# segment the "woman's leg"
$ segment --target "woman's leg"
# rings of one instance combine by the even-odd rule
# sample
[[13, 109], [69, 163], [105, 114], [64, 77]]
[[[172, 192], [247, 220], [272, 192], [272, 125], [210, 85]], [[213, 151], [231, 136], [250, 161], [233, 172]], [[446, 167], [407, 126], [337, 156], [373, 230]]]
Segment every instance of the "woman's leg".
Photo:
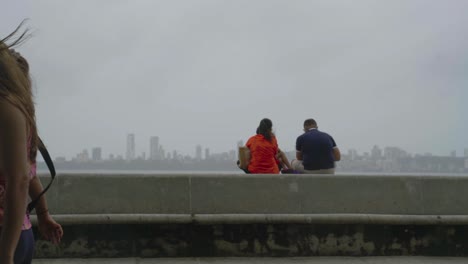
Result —
[[30, 264], [32, 261], [32, 259], [34, 251], [34, 245], [35, 243], [32, 228], [31, 228], [27, 230], [23, 230], [21, 233], [20, 239], [19, 241], [15, 252], [14, 261], [15, 264]]

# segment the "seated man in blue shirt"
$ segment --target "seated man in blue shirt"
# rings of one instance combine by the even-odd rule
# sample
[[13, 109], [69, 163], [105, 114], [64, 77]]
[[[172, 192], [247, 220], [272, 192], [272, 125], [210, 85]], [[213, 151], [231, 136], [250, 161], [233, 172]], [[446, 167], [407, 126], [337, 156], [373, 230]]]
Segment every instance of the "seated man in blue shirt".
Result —
[[296, 156], [297, 160], [293, 160], [291, 163], [293, 169], [302, 173], [319, 174], [334, 174], [335, 170], [335, 162], [341, 160], [341, 154], [334, 140], [331, 136], [324, 132], [319, 131], [316, 121], [313, 119], [308, 119], [304, 121], [304, 131], [305, 133], [298, 137], [296, 141]]

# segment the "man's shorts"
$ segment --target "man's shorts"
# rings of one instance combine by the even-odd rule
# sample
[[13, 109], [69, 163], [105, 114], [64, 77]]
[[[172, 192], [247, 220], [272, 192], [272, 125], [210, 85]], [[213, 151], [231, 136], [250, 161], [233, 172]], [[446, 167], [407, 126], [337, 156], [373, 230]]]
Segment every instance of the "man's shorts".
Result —
[[333, 174], [335, 173], [335, 169], [333, 168], [328, 169], [312, 170], [305, 170], [301, 160], [300, 160], [295, 159], [291, 161], [292, 170], [293, 169], [303, 174]]

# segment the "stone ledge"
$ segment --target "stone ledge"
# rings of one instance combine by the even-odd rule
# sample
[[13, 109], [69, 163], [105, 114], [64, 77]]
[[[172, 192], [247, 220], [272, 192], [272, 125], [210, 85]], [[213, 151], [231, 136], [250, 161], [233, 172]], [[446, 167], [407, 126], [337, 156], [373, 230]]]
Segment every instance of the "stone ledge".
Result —
[[[207, 215], [261, 215], [295, 215], [358, 215], [362, 218], [368, 218], [368, 215], [387, 215], [406, 216], [410, 219], [414, 216], [427, 215], [435, 223], [439, 222], [437, 215], [444, 219], [452, 219], [456, 216], [468, 215], [468, 200], [465, 195], [468, 188], [468, 176], [436, 176], [346, 175], [222, 175], [215, 174], [199, 175], [188, 174], [182, 175], [85, 175], [61, 174], [47, 194], [50, 211], [58, 215], [118, 215], [122, 214], [151, 215], [186, 215], [203, 217]], [[45, 183], [50, 179], [41, 177]], [[460, 220], [446, 220], [456, 223]]]
[[[446, 215], [442, 216], [434, 215], [405, 215], [339, 214], [256, 214], [202, 214], [196, 215], [178, 214], [95, 214], [71, 214], [67, 215], [53, 215], [53, 218], [63, 226], [70, 225], [105, 224], [186, 224], [190, 223], [203, 224], [279, 224], [283, 223], [298, 224], [369, 224], [392, 225], [468, 225], [468, 215]], [[37, 223], [37, 218], [34, 215], [30, 218], [35, 226]]]
[[160, 258], [146, 259], [142, 258], [98, 259], [38, 259], [33, 262], [37, 264], [97, 264], [203, 264], [207, 263], [211, 264], [215, 263], [226, 264], [241, 264], [245, 263], [254, 264], [285, 264], [289, 263], [300, 264], [363, 264], [367, 263], [372, 264], [389, 264], [393, 263], [422, 264], [438, 264], [442, 263], [453, 264], [463, 264], [468, 263], [468, 258], [456, 257], [423, 257], [419, 256], [417, 257], [320, 257], [298, 258], [217, 258]]

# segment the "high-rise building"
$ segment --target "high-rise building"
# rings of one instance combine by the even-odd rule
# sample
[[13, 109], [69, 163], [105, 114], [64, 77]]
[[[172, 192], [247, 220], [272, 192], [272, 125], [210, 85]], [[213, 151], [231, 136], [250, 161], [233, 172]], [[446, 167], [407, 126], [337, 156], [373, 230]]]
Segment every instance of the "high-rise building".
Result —
[[205, 150], [205, 160], [208, 160], [210, 157], [210, 150], [211, 149], [207, 148]]
[[454, 149], [452, 152], [451, 150], [450, 156], [452, 157], [456, 157], [456, 152]]
[[354, 160], [358, 158], [359, 155], [358, 154], [357, 150], [353, 149], [349, 149], [348, 151], [348, 155], [350, 160]]
[[157, 136], [152, 136], [150, 139], [150, 160], [159, 160], [161, 159], [159, 141], [159, 137]]
[[376, 145], [375, 144], [371, 151], [371, 155], [372, 159], [377, 160], [377, 159], [381, 159], [382, 157], [382, 150]]
[[87, 149], [84, 149], [81, 153], [77, 154], [76, 160], [79, 162], [88, 162], [89, 160], [89, 154]]
[[56, 157], [54, 162], [58, 163], [65, 162], [66, 162], [66, 158], [62, 156], [58, 156], [60, 157]]
[[393, 159], [391, 160], [407, 157], [408, 155], [409, 154], [405, 151], [397, 147], [386, 147], [385, 146], [383, 155], [387, 160], [389, 159]]
[[132, 133], [127, 135], [127, 143], [126, 156], [126, 160], [128, 161], [135, 160], [135, 135]]
[[160, 145], [159, 147], [159, 151], [160, 159], [164, 159], [165, 155], [165, 151], [163, 147], [163, 146]]
[[96, 147], [92, 149], [92, 160], [94, 161], [98, 161], [102, 160], [102, 148], [98, 147]]
[[196, 152], [195, 159], [199, 161], [202, 160], [202, 147], [201, 145], [197, 145], [196, 148]]
[[231, 160], [236, 160], [236, 151], [234, 150], [230, 150], [228, 153], [228, 159]]
[[464, 151], [464, 157], [468, 157], [468, 148], [465, 148]]

